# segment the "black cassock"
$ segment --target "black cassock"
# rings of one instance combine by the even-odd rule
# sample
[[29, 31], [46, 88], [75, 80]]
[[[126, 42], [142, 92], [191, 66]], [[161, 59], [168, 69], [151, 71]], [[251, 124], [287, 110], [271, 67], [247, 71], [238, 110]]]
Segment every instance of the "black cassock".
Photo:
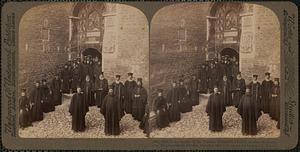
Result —
[[207, 70], [204, 66], [204, 69], [202, 66], [199, 73], [200, 85], [198, 86], [201, 93], [207, 93], [208, 86], [207, 81], [208, 78], [206, 77], [208, 77]]
[[76, 132], [80, 131], [84, 131], [85, 129], [85, 116], [88, 111], [89, 111], [88, 106], [85, 102], [82, 93], [76, 93], [72, 96], [71, 103], [69, 109], [69, 111], [72, 116], [72, 130], [76, 131]]
[[107, 79], [104, 78], [102, 79], [97, 78], [95, 81], [95, 85], [96, 99], [95, 104], [99, 107], [101, 107], [103, 101], [108, 92], [108, 83]]
[[131, 81], [127, 80], [126, 82], [125, 80], [124, 88], [125, 86], [124, 99], [124, 109], [126, 113], [132, 113], [132, 94], [137, 84], [134, 80]]
[[234, 63], [230, 66], [232, 66], [232, 77], [235, 78], [236, 78], [237, 75], [239, 71], [239, 65], [237, 61], [236, 63]]
[[121, 106], [122, 114], [124, 114], [124, 93], [125, 91], [123, 83], [119, 82], [120, 83], [114, 82], [112, 83], [113, 91], [113, 92]]
[[77, 86], [81, 84], [81, 79], [80, 68], [78, 67], [74, 67], [72, 71], [73, 71], [72, 74], [73, 72], [72, 77], [71, 88], [73, 92], [76, 92]]
[[232, 100], [231, 92], [232, 86], [231, 82], [229, 80], [225, 81], [223, 80], [219, 82], [219, 89], [221, 93], [222, 97], [222, 99], [224, 102], [224, 106], [231, 106], [233, 105]]
[[92, 82], [93, 81], [84, 81], [83, 86], [83, 94], [84, 100], [89, 106], [93, 106], [95, 105], [94, 94], [93, 95], [94, 86]]
[[184, 87], [186, 86], [180, 85], [178, 88], [179, 101], [181, 102], [179, 104], [180, 108], [180, 112], [184, 113], [192, 111], [192, 102], [190, 97], [189, 90], [188, 90]]
[[270, 103], [272, 99], [272, 98], [271, 94], [272, 95], [271, 91], [272, 93], [273, 81], [271, 80], [265, 80], [262, 82], [261, 89], [261, 110], [265, 113], [269, 113], [270, 111]]
[[216, 67], [212, 67], [214, 68], [209, 68], [208, 75], [209, 73], [208, 80], [208, 87], [210, 90], [211, 92], [213, 89], [214, 85], [217, 85], [218, 83], [218, 79], [219, 75], [218, 77], [218, 72]]
[[149, 131], [150, 128], [149, 126], [149, 122], [150, 110], [148, 104], [147, 104], [145, 108], [145, 113], [142, 120], [139, 125], [139, 128], [143, 130], [143, 133], [147, 134], [148, 137], [149, 134], [150, 129]]
[[179, 93], [178, 88], [172, 88], [167, 94], [167, 101], [169, 114], [169, 118], [170, 122], [179, 121], [181, 117], [180, 113], [179, 100]]
[[55, 110], [55, 106], [54, 106], [52, 93], [50, 93], [50, 90], [48, 86], [46, 85], [42, 85], [41, 88], [41, 99], [43, 102], [42, 101], [42, 106], [43, 112], [47, 113]]
[[257, 133], [257, 121], [261, 113], [258, 108], [257, 104], [253, 99], [250, 94], [246, 94], [242, 96], [241, 101], [238, 108], [237, 112], [241, 115], [242, 119], [242, 134], [245, 135], [256, 135]]
[[256, 102], [259, 110], [261, 110], [261, 86], [259, 82], [250, 82], [249, 85], [250, 92], [253, 99], [252, 100]]
[[270, 105], [270, 117], [275, 120], [278, 121], [280, 117], [280, 87], [277, 85], [278, 86], [274, 85], [273, 84], [272, 91], [272, 99]]
[[158, 128], [163, 128], [169, 125], [169, 120], [167, 108], [167, 103], [164, 97], [160, 96], [161, 97], [157, 97], [154, 102], [156, 114], [157, 115], [156, 120]]
[[51, 84], [51, 88], [50, 86], [52, 93], [52, 98], [54, 106], [59, 105], [63, 104], [62, 103], [62, 99], [61, 84], [61, 80], [59, 79], [53, 79]]
[[244, 95], [246, 88], [246, 84], [244, 79], [242, 77], [241, 79], [237, 80], [239, 79], [234, 79], [233, 81], [233, 85], [232, 89], [233, 93], [233, 104], [236, 106], [234, 107], [238, 107], [238, 106], [240, 102], [241, 97]]
[[222, 100], [222, 96], [218, 93], [214, 93], [209, 96], [208, 103], [206, 107], [206, 113], [208, 114], [209, 118], [209, 130], [214, 131], [222, 131], [223, 128], [222, 119], [223, 114], [226, 110], [224, 104], [224, 102]]
[[199, 105], [199, 93], [200, 91], [198, 87], [199, 81], [197, 79], [195, 80], [192, 79], [190, 82], [189, 87], [189, 93], [191, 98], [192, 106]]
[[32, 104], [30, 112], [31, 114], [30, 113], [31, 120], [32, 122], [36, 121], [40, 121], [43, 120], [43, 112], [41, 100], [41, 89], [39, 86], [38, 88], [34, 88], [34, 89], [31, 93], [29, 97], [30, 102], [31, 106]]
[[30, 104], [29, 99], [25, 96], [21, 96], [19, 100], [20, 109], [19, 118], [19, 123], [20, 127], [22, 127], [23, 128], [31, 125], [30, 116]]
[[71, 72], [69, 68], [64, 68], [61, 73], [62, 79], [62, 92], [65, 93], [69, 93], [70, 89], [70, 81], [72, 77], [72, 76]]
[[145, 107], [147, 103], [147, 96], [148, 98], [147, 92], [145, 88], [140, 86], [136, 86], [132, 93], [132, 114], [133, 118], [139, 121], [141, 121], [145, 113]]
[[116, 96], [108, 94], [104, 99], [103, 102], [100, 112], [104, 115], [105, 121], [105, 134], [108, 135], [119, 135], [120, 133], [120, 125], [119, 123], [121, 119], [124, 114], [123, 110], [121, 109], [121, 105]]

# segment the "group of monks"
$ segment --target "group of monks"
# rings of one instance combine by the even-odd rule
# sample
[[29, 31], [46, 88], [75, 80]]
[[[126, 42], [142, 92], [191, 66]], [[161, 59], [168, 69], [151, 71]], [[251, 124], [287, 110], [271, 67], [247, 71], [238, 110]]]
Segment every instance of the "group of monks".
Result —
[[45, 79], [42, 80], [42, 86], [39, 81], [36, 81], [36, 86], [30, 93], [29, 97], [27, 97], [25, 89], [22, 89], [20, 100], [20, 127], [24, 128], [33, 124], [31, 122], [43, 120], [43, 113], [54, 111], [56, 106], [62, 104], [62, 93], [73, 93], [69, 109], [69, 111], [72, 117], [72, 129], [76, 132], [85, 130], [85, 116], [88, 111], [90, 106], [96, 106], [99, 108], [105, 119], [105, 129], [104, 131], [106, 135], [120, 135], [120, 126], [119, 124], [122, 117], [126, 114], [131, 114], [134, 119], [140, 122], [140, 128], [144, 130], [145, 116], [145, 110], [148, 98], [146, 89], [143, 86], [142, 78], [133, 79], [133, 73], [128, 73], [128, 80], [123, 84], [120, 79], [121, 75], [116, 75], [113, 83], [109, 84], [102, 71], [99, 72], [100, 63], [95, 62], [95, 60], [89, 57], [85, 57], [82, 63], [79, 59], [68, 62], [56, 75], [49, 85]]
[[[224, 56], [221, 61], [215, 60], [206, 63], [202, 65], [198, 75], [194, 74], [190, 80], [186, 83], [181, 77], [178, 84], [176, 80], [172, 82], [172, 88], [167, 93], [165, 99], [162, 88], [157, 90], [158, 94], [155, 100], [154, 105], [157, 116], [157, 124], [158, 128], [163, 128], [169, 126], [169, 122], [178, 121], [180, 120], [180, 113], [183, 113], [192, 111], [192, 107], [199, 104], [199, 95], [202, 93], [210, 93], [206, 109], [206, 112], [209, 117], [209, 130], [214, 131], [222, 131], [223, 129], [222, 116], [225, 111], [227, 106], [235, 106], [242, 119], [242, 134], [247, 135], [257, 135], [257, 119], [261, 116], [262, 112], [268, 114], [273, 120], [277, 121], [277, 128], [280, 128], [280, 95], [279, 78], [274, 78], [274, 81], [271, 80], [269, 71], [265, 73], [265, 79], [262, 83], [258, 82], [258, 75], [254, 73], [253, 79], [247, 86], [246, 83], [242, 76], [241, 72], [235, 72], [235, 65], [238, 65], [237, 61]], [[210, 65], [209, 69], [206, 65]]]

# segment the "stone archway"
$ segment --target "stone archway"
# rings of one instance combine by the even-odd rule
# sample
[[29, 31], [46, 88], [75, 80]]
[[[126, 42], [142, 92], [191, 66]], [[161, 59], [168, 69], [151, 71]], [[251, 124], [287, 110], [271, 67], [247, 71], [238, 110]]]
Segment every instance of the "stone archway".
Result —
[[231, 58], [236, 58], [234, 59], [239, 60], [239, 54], [237, 50], [230, 48], [224, 48], [224, 49], [220, 51], [220, 56], [224, 56], [227, 55]]

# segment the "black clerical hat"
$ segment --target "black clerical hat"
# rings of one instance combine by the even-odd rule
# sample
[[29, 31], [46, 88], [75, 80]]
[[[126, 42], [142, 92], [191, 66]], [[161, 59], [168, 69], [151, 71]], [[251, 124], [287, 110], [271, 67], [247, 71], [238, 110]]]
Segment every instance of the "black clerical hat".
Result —
[[35, 83], [40, 83], [40, 81], [38, 80], [36, 80]]
[[163, 89], [157, 89], [157, 93], [158, 92], [162, 93], [163, 91]]
[[241, 72], [240, 71], [236, 74], [241, 75]]
[[279, 81], [279, 78], [274, 78], [275, 81]]
[[118, 78], [122, 77], [119, 75], [114, 76], [117, 78]]
[[22, 91], [20, 92], [26, 92], [26, 89], [24, 88], [20, 90]]
[[133, 73], [128, 73], [128, 76], [133, 76]]
[[252, 76], [256, 78], [259, 76], [255, 74]]
[[46, 79], [42, 79], [42, 82], [47, 82], [47, 80]]
[[102, 71], [101, 70], [100, 75], [103, 75], [105, 73]]
[[266, 76], [270, 76], [270, 73], [268, 72], [265, 73]]
[[138, 81], [142, 82], [142, 78], [137, 78], [137, 82]]

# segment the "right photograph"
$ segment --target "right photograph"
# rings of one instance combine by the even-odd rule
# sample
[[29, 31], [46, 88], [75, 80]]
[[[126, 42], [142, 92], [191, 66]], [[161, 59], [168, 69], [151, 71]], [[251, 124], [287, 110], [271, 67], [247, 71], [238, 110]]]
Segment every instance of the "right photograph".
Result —
[[154, 16], [151, 21], [150, 36], [150, 66], [149, 121], [151, 132], [149, 137], [156, 138], [276, 138], [280, 136], [280, 31], [280, 25], [276, 14], [267, 7], [255, 4], [238, 2], [209, 2], [205, 3], [184, 3], [171, 5], [161, 8]]

